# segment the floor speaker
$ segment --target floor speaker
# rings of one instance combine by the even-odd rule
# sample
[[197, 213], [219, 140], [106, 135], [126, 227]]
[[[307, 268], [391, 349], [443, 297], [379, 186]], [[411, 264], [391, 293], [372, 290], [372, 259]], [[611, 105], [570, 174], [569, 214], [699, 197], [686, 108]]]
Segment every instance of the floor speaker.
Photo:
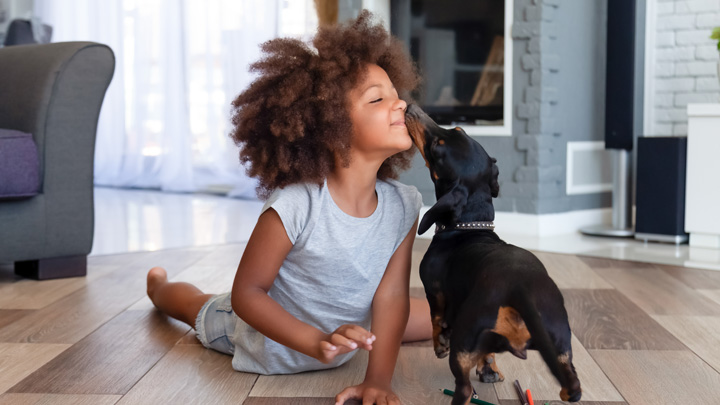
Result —
[[685, 212], [685, 193], [687, 142], [687, 137], [639, 137], [637, 142], [636, 217], [635, 238], [647, 241], [669, 242], [678, 244], [688, 241], [688, 235], [684, 232]]
[[641, 120], [642, 106], [636, 104], [641, 99], [635, 97], [638, 93], [636, 76], [640, 74], [636, 67], [639, 51], [645, 45], [643, 40], [638, 41], [638, 37], [643, 31], [645, 27], [638, 27], [638, 22], [644, 19], [644, 8], [638, 9], [638, 0], [607, 0], [607, 24], [605, 98], [605, 148], [610, 151], [613, 158], [612, 225], [604, 224], [586, 227], [580, 230], [583, 234], [595, 236], [632, 237], [634, 233], [632, 226], [632, 192], [631, 159], [635, 133], [643, 133], [635, 127], [636, 122]]

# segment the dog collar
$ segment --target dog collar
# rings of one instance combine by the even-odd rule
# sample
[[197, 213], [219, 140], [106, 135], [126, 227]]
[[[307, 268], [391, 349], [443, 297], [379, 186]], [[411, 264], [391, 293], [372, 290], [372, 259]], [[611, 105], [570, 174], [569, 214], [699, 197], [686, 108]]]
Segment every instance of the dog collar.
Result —
[[494, 230], [495, 226], [493, 221], [476, 221], [474, 222], [456, 223], [454, 227], [447, 227], [444, 225], [436, 224], [436, 233], [446, 230], [454, 229], [457, 230]]

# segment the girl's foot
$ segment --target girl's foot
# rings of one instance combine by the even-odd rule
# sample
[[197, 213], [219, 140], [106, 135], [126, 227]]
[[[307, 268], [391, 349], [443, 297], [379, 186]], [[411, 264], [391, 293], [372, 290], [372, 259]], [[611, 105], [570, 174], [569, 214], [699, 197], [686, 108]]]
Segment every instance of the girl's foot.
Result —
[[147, 294], [150, 299], [153, 300], [153, 294], [157, 287], [163, 284], [168, 282], [166, 270], [161, 267], [155, 267], [150, 269], [147, 275]]

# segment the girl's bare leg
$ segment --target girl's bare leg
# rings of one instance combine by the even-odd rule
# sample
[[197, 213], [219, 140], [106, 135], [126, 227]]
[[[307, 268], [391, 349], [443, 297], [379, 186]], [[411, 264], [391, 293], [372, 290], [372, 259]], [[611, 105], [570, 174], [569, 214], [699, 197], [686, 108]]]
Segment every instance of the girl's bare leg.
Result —
[[147, 292], [148, 296], [156, 307], [162, 312], [195, 328], [195, 323], [198, 313], [202, 307], [213, 295], [204, 293], [192, 284], [181, 282], [168, 282], [167, 273], [162, 267], [154, 267], [148, 272], [147, 279]]
[[410, 342], [424, 340], [432, 339], [432, 328], [429, 304], [426, 299], [410, 298], [410, 309], [408, 322], [402, 341], [405, 342]]

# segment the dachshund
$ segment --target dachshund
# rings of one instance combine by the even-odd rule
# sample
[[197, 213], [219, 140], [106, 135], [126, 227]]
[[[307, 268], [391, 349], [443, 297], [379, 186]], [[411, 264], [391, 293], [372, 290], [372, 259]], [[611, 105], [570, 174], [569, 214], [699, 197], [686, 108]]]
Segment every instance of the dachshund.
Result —
[[469, 373], [474, 367], [481, 382], [491, 383], [505, 380], [495, 361], [495, 354], [507, 351], [519, 358], [526, 359], [528, 349], [537, 350], [561, 385], [560, 398], [565, 401], [577, 402], [581, 396], [580, 384], [572, 361], [571, 332], [562, 294], [538, 258], [528, 251], [504, 242], [494, 231], [494, 209], [492, 200], [499, 192], [497, 160], [490, 157], [483, 147], [460, 128], [446, 129], [439, 126], [416, 105], [412, 104], [406, 109], [406, 126], [411, 137], [425, 160], [434, 184], [437, 201], [422, 218], [417, 231], [422, 234], [435, 224], [436, 232], [420, 265], [420, 274], [431, 310], [434, 352], [440, 359], [449, 355], [449, 362], [456, 384], [452, 405], [468, 404], [472, 393]]

